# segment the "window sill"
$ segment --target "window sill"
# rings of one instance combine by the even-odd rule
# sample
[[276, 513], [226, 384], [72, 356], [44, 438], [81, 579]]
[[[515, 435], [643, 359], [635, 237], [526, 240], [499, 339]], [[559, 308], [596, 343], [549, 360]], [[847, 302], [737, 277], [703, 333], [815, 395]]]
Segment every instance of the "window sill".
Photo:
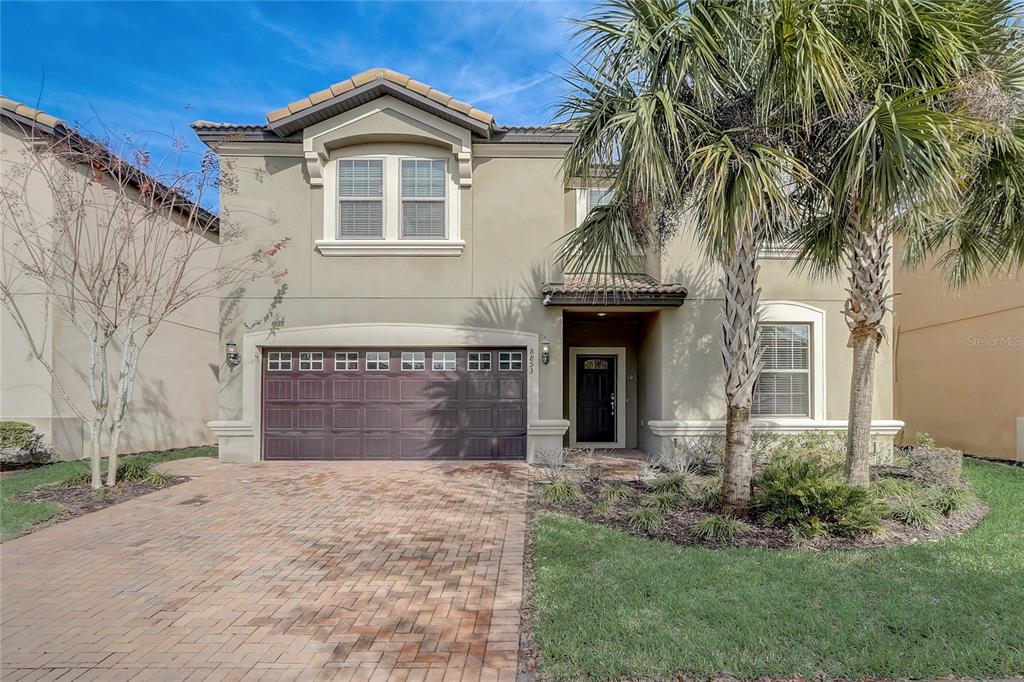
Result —
[[466, 243], [461, 240], [403, 240], [399, 241], [385, 240], [316, 240], [315, 249], [323, 256], [461, 256]]

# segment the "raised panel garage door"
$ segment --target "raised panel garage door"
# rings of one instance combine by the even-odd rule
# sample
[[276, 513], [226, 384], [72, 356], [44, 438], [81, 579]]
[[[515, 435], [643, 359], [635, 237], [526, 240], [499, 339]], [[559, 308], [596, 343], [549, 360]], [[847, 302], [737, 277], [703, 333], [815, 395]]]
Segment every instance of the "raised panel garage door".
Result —
[[262, 404], [263, 455], [266, 460], [336, 459], [525, 459], [527, 426], [525, 353], [523, 348], [286, 348], [263, 351]]

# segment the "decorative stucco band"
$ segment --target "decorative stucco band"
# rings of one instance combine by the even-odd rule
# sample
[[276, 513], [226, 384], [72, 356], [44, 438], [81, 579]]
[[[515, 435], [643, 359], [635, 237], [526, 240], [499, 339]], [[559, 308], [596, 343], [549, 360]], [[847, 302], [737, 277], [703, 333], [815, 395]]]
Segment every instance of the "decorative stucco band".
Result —
[[[674, 440], [680, 438], [709, 435], [724, 434], [725, 420], [650, 420], [648, 425], [657, 442], [655, 454], [660, 453], [669, 454], [675, 446]], [[812, 431], [825, 432], [836, 432], [846, 430], [847, 420], [787, 419], [774, 419], [752, 418], [753, 429], [781, 434]], [[892, 464], [894, 438], [904, 426], [904, 422], [897, 420], [873, 420], [871, 425], [874, 443], [871, 458], [873, 464]]]
[[[724, 433], [725, 427], [725, 420], [651, 420], [648, 424], [653, 434], [660, 437], [675, 437]], [[798, 433], [808, 431], [841, 431], [847, 428], [847, 420], [783, 419], [763, 419], [753, 418], [751, 422], [755, 430], [764, 430], [780, 433]], [[873, 420], [872, 425], [872, 432], [878, 435], [894, 436], [903, 428], [904, 422], [897, 420]]]
[[260, 415], [261, 395], [260, 371], [264, 349], [277, 347], [318, 346], [356, 347], [363, 346], [522, 346], [527, 351], [527, 453], [529, 461], [533, 461], [537, 452], [543, 449], [560, 447], [570, 422], [560, 419], [541, 419], [538, 375], [539, 337], [536, 333], [508, 330], [453, 326], [397, 323], [378, 324], [346, 324], [282, 329], [271, 335], [265, 332], [255, 332], [244, 335], [239, 350], [242, 361], [240, 366], [231, 371], [242, 373], [242, 420], [215, 420], [207, 425], [219, 438], [221, 461], [238, 462], [253, 462], [262, 460]]

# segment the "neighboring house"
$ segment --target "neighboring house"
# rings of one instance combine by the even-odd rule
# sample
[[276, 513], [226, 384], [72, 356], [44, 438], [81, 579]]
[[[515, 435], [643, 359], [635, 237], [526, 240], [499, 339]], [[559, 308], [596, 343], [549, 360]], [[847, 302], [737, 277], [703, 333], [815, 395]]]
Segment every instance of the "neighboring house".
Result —
[[[255, 282], [243, 292], [226, 292], [221, 342], [238, 344], [241, 366], [221, 368], [221, 413], [210, 428], [218, 435], [222, 460], [409, 458], [531, 458], [543, 449], [573, 445], [662, 451], [680, 436], [724, 430], [719, 276], [684, 231], [664, 253], [645, 256], [635, 275], [603, 283], [559, 273], [554, 264], [557, 240], [580, 222], [605, 191], [562, 178], [559, 164], [571, 134], [561, 127], [503, 127], [483, 111], [391, 70], [374, 68], [269, 114], [264, 125], [195, 122], [197, 135], [221, 156], [226, 190], [222, 197], [222, 225], [242, 238], [223, 247], [236, 256], [286, 237], [291, 241], [278, 257], [289, 278], [282, 297], [273, 282]], [[851, 358], [842, 310], [843, 284], [814, 282], [790, 273], [792, 262], [777, 254], [761, 264], [767, 364], [757, 390], [756, 425], [779, 431], [844, 429], [847, 412]], [[875, 432], [889, 441], [901, 424], [892, 420], [892, 359], [888, 344], [878, 356]]]
[[[1024, 279], [999, 274], [959, 292], [949, 289], [940, 272], [931, 266], [912, 270], [898, 267], [895, 274], [896, 413], [906, 424], [904, 438], [911, 441], [918, 432], [928, 433], [940, 444], [984, 457], [1024, 461]], [[900, 242], [896, 243], [896, 260], [901, 258]]]
[[[217, 414], [217, 371], [223, 353], [218, 340], [218, 301], [211, 297], [191, 303], [164, 322], [144, 350], [120, 448], [122, 452], [148, 451], [211, 443], [212, 438], [205, 424]], [[0, 308], [0, 419], [28, 422], [37, 428], [62, 459], [88, 457], [86, 426], [58, 396], [49, 372], [32, 357], [27, 342], [5, 308]], [[0, 97], [0, 152], [5, 190], [19, 190], [26, 163], [26, 152], [35, 141], [66, 140], [92, 144], [59, 119], [14, 101]], [[89, 412], [88, 370], [89, 346], [79, 330], [66, 320], [40, 305], [30, 311], [29, 325], [38, 330], [45, 330], [45, 349], [75, 403]], [[54, 202], [51, 191], [40, 178], [32, 178], [24, 203], [40, 216], [52, 214]], [[4, 224], [2, 268], [12, 267], [13, 231]], [[208, 271], [217, 266], [218, 249], [213, 245], [203, 257]], [[115, 380], [118, 358], [116, 354], [111, 357]], [[210, 222], [217, 217], [204, 211]]]

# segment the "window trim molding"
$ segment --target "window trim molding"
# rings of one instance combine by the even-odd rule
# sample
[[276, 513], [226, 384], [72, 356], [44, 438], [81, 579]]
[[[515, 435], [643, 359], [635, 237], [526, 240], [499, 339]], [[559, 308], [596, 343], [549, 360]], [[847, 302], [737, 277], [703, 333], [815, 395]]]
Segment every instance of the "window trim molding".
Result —
[[809, 399], [809, 416], [759, 416], [753, 419], [783, 424], [790, 422], [805, 422], [809, 419], [818, 422], [825, 420], [826, 384], [825, 326], [826, 312], [822, 309], [803, 303], [791, 301], [768, 301], [761, 304], [759, 322], [769, 324], [806, 324], [810, 326]]
[[[314, 241], [314, 248], [321, 256], [461, 256], [466, 245], [461, 236], [461, 188], [459, 182], [459, 158], [450, 149], [423, 143], [391, 142], [359, 144], [341, 147], [330, 151], [323, 165], [323, 226], [322, 239]], [[382, 201], [383, 239], [337, 239], [340, 201], [338, 194], [338, 160], [377, 159], [384, 161], [384, 191]], [[403, 160], [442, 160], [446, 161], [445, 214], [446, 237], [442, 238], [406, 239], [401, 237], [402, 225], [401, 166]]]

